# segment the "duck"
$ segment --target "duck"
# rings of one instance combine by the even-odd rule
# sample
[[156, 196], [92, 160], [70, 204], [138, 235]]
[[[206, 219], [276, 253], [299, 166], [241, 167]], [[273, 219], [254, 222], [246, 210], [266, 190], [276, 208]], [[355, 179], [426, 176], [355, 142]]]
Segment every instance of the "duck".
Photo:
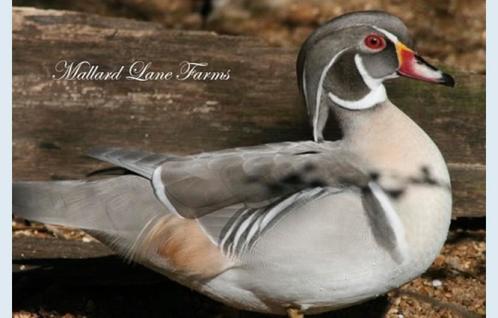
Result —
[[[230, 307], [268, 314], [287, 315], [294, 318], [340, 309], [372, 299], [414, 279], [425, 272], [440, 252], [448, 233], [452, 208], [450, 177], [444, 158], [435, 143], [420, 127], [388, 99], [384, 82], [401, 76], [454, 87], [454, 78], [430, 64], [413, 50], [406, 25], [397, 17], [383, 11], [364, 11], [349, 13], [332, 19], [312, 32], [300, 49], [297, 60], [297, 83], [308, 112], [314, 140], [275, 143], [181, 156], [110, 147], [90, 150], [89, 156], [128, 170], [130, 174], [87, 180], [53, 181], [21, 181], [13, 183], [13, 214], [25, 219], [83, 229], [127, 259], [141, 264]], [[334, 141], [324, 140], [323, 131], [330, 116], [335, 117], [342, 131], [342, 138]]]

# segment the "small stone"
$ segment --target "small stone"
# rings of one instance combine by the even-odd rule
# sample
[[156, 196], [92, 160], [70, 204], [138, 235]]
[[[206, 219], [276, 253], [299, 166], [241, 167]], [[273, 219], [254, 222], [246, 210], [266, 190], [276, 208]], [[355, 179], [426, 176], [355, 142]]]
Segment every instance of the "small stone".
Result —
[[442, 286], [442, 282], [440, 280], [436, 279], [432, 281], [432, 286], [436, 288], [438, 288]]

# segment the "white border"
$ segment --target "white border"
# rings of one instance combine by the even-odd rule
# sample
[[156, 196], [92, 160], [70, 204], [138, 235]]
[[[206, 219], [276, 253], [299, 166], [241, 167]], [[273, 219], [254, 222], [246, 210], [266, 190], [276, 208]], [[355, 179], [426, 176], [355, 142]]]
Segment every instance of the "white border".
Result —
[[2, 292], [0, 295], [0, 317], [12, 317], [12, 227], [11, 210], [12, 151], [12, 6], [10, 1], [0, 1], [0, 36], [2, 49], [0, 55], [0, 68], [1, 72], [0, 93], [1, 102], [0, 107], [0, 197], [0, 276]]

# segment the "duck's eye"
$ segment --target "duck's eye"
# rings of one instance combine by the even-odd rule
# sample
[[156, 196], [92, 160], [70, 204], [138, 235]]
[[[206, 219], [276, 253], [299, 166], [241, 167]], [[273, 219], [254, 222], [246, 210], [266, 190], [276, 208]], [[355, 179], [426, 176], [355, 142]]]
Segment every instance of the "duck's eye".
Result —
[[367, 47], [373, 50], [377, 51], [385, 48], [386, 44], [384, 38], [376, 34], [370, 34], [365, 38], [364, 42]]

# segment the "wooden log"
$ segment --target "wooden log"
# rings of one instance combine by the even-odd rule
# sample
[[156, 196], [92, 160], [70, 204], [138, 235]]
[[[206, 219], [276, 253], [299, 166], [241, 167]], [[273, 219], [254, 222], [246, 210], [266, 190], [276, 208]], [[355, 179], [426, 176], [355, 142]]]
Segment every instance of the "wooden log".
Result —
[[[165, 30], [158, 24], [115, 18], [107, 18], [80, 13], [22, 8], [13, 8], [13, 123], [14, 145], [13, 150], [14, 180], [78, 179], [94, 170], [108, 166], [83, 156], [85, 151], [96, 146], [116, 146], [143, 149], [166, 153], [184, 154], [271, 142], [311, 139], [311, 133], [305, 110], [298, 95], [294, 69], [297, 49], [271, 47], [256, 38], [227, 36], [206, 32], [191, 32]], [[438, 144], [449, 164], [455, 196], [454, 216], [484, 216], [485, 182], [484, 75], [456, 72], [457, 87], [453, 89], [402, 79], [389, 83], [388, 90], [391, 100], [416, 121]], [[139, 60], [152, 62], [151, 70], [177, 72], [181, 61], [208, 62], [207, 71], [230, 71], [230, 79], [225, 81], [166, 80], [162, 81], [56, 81], [51, 76], [56, 75], [55, 65], [61, 60], [78, 62], [86, 60], [108, 71]], [[336, 126], [330, 124], [325, 135], [329, 140], [340, 135]]]

